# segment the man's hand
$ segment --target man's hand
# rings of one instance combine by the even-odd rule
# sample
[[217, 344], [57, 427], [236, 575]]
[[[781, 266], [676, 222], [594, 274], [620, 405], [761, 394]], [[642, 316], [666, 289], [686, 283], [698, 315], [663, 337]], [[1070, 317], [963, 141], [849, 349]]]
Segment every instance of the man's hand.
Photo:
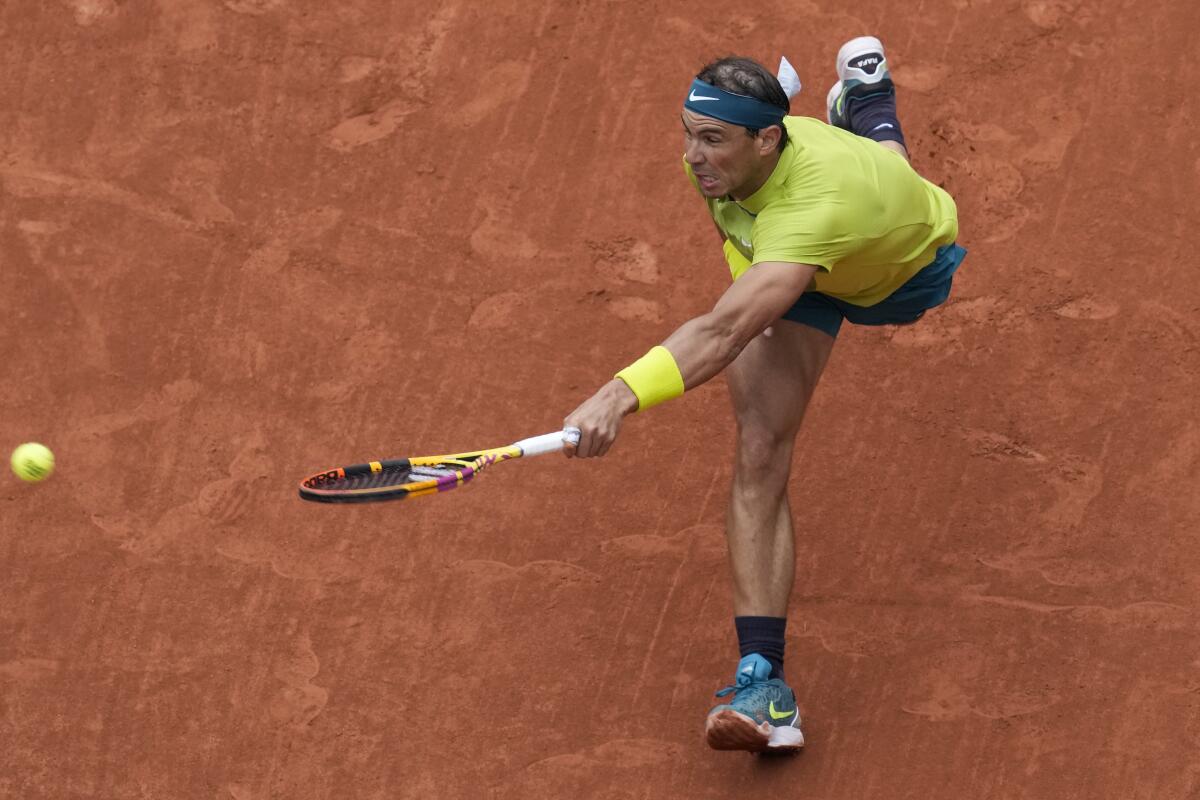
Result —
[[596, 457], [605, 455], [616, 439], [624, 416], [637, 410], [639, 400], [622, 380], [614, 378], [565, 418], [564, 427], [577, 427], [581, 433], [578, 445], [564, 444], [564, 453], [569, 457]]

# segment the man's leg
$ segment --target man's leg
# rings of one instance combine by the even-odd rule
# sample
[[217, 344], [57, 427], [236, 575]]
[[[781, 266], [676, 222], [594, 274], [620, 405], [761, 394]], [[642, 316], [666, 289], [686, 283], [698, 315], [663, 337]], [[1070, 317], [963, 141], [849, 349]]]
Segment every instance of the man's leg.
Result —
[[837, 59], [838, 82], [832, 87], [827, 97], [828, 118], [831, 124], [870, 139], [909, 158], [896, 108], [895, 92], [881, 42], [876, 37], [857, 37], [841, 47]]
[[785, 617], [794, 578], [794, 543], [787, 488], [795, 439], [809, 401], [836, 339], [814, 328], [782, 320], [773, 326], [772, 335], [756, 337], [726, 371], [737, 424], [737, 443], [731, 499], [727, 515], [727, 535], [734, 588], [734, 611], [737, 616]]
[[732, 495], [727, 517], [727, 537], [734, 588], [735, 621], [741, 653], [734, 684], [717, 693], [733, 699], [711, 709], [706, 722], [706, 740], [713, 749], [793, 752], [804, 746], [795, 694], [783, 680], [782, 667], [787, 608], [794, 578], [794, 543], [787, 488], [794, 442], [810, 398], [835, 341], [834, 336], [795, 322], [779, 321], [769, 335], [758, 336], [726, 371], [737, 422], [737, 443]]

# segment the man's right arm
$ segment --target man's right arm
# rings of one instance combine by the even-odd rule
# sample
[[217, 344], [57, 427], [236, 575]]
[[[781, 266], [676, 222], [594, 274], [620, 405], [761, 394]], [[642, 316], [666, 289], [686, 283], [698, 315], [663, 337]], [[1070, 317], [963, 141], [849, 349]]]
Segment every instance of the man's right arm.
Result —
[[[662, 343], [685, 390], [708, 381], [735, 359], [747, 343], [780, 317], [809, 285], [818, 267], [799, 263], [771, 262], [757, 264], [726, 290], [711, 311], [686, 322]], [[617, 437], [623, 417], [639, 409], [639, 397], [621, 378], [614, 378], [565, 418], [564, 425], [581, 429], [581, 438], [577, 446], [565, 448], [567, 454], [588, 457], [605, 455]]]

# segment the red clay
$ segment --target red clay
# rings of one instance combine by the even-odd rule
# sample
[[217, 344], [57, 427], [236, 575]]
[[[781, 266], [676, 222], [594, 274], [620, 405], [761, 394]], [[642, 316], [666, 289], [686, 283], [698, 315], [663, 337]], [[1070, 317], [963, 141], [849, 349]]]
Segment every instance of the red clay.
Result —
[[[1197, 103], [1188, 85], [1200, 5], [1176, 2], [767, 3], [318, 3], [271, 0], [13, 0], [0, 7], [0, 298], [6, 378], [0, 385], [2, 442], [43, 441], [58, 455], [57, 473], [42, 485], [0, 482], [0, 797], [23, 798], [847, 798], [1193, 798], [1200, 795], [1198, 370]], [[736, 665], [722, 527], [732, 448], [732, 420], [721, 380], [629, 422], [611, 457], [595, 463], [537, 459], [502, 466], [448, 496], [367, 508], [318, 507], [295, 499], [295, 481], [321, 467], [363, 459], [492, 446], [553, 429], [601, 381], [714, 301], [728, 281], [703, 205], [681, 173], [678, 110], [691, 75], [709, 58], [737, 51], [773, 64], [786, 53], [807, 84], [795, 110], [819, 117], [840, 42], [868, 32], [887, 43], [915, 165], [958, 198], [968, 257], [950, 303], [911, 328], [844, 332], [800, 438], [792, 494], [800, 543], [787, 658], [809, 741], [800, 758], [768, 760], [706, 748], [703, 716]]]

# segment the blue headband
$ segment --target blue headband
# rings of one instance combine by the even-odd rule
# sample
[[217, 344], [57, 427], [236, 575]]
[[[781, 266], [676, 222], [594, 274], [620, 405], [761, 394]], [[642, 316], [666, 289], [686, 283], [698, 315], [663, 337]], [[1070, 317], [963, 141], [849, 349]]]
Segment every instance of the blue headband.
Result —
[[761, 130], [772, 125], [782, 125], [786, 110], [754, 98], [729, 92], [702, 81], [697, 78], [693, 82], [688, 96], [684, 104], [685, 108], [699, 114], [749, 128]]

